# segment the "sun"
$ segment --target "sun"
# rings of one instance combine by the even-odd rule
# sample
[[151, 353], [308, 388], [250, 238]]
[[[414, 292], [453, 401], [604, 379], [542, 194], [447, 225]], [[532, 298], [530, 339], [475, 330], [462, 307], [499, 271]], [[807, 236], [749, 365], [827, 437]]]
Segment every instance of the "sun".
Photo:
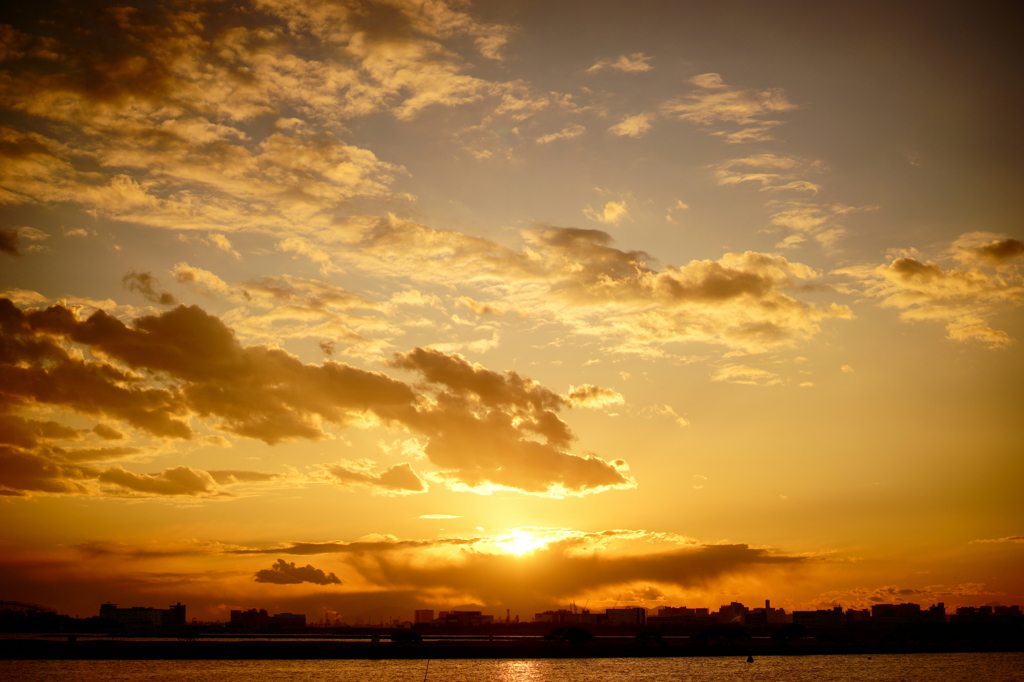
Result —
[[521, 555], [539, 548], [547, 544], [547, 540], [534, 536], [528, 532], [520, 531], [516, 531], [508, 535], [497, 543], [505, 551], [512, 554]]

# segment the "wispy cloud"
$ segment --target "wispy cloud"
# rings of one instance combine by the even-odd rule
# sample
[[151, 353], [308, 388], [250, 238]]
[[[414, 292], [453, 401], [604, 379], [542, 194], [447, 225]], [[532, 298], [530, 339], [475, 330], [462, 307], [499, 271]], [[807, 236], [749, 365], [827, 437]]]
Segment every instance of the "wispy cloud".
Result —
[[536, 142], [540, 144], [547, 144], [560, 139], [570, 139], [578, 137], [584, 134], [587, 130], [584, 126], [577, 124], [572, 124], [555, 133], [548, 134], [537, 138]]
[[738, 130], [711, 130], [712, 134], [722, 136], [730, 143], [739, 143], [769, 140], [773, 138], [767, 132], [782, 122], [772, 120], [763, 120], [764, 116], [770, 116], [795, 109], [796, 105], [790, 103], [781, 89], [758, 90], [737, 88], [727, 85], [718, 73], [707, 73], [692, 77], [689, 81], [699, 89], [688, 95], [669, 100], [660, 105], [661, 114], [710, 128], [722, 123], [736, 124], [744, 127]]
[[622, 219], [630, 217], [625, 201], [608, 201], [602, 209], [595, 210], [588, 205], [583, 212], [588, 218], [597, 222], [613, 225], [618, 225]]
[[586, 70], [589, 73], [595, 73], [607, 69], [612, 69], [629, 73], [644, 72], [652, 70], [654, 68], [649, 62], [654, 58], [641, 52], [630, 55], [622, 55], [616, 60], [599, 60]]
[[649, 131], [651, 127], [651, 121], [654, 115], [647, 113], [643, 113], [635, 115], [624, 117], [622, 121], [608, 129], [612, 133], [619, 136], [626, 136], [636, 138], [641, 137]]

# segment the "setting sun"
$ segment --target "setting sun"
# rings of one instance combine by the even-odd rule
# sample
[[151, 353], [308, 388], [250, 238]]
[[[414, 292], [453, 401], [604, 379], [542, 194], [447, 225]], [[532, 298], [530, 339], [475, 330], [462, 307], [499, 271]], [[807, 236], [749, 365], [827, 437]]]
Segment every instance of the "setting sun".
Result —
[[537, 537], [527, 532], [517, 531], [507, 538], [498, 540], [498, 545], [505, 551], [512, 554], [521, 555], [533, 551], [546, 545], [548, 541]]

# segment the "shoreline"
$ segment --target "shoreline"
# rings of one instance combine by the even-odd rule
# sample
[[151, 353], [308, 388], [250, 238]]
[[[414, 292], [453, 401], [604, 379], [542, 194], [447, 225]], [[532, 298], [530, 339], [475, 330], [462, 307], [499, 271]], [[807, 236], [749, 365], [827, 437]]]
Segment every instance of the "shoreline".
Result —
[[0, 660], [364, 660], [606, 658], [724, 657], [769, 656], [849, 655], [1023, 652], [1023, 645], [967, 643], [947, 645], [799, 644], [681, 644], [649, 645], [630, 643], [591, 643], [576, 645], [546, 642], [526, 643], [466, 642], [407, 644], [383, 643], [250, 641], [244, 642], [191, 641], [69, 641], [33, 639], [0, 640]]

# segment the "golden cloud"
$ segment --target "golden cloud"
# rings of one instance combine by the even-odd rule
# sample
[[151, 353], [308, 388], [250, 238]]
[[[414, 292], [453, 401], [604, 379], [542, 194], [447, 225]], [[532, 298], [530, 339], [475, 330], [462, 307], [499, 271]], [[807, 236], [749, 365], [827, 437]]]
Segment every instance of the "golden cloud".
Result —
[[574, 228], [540, 227], [523, 231], [524, 248], [518, 251], [490, 240], [432, 228], [392, 216], [362, 230], [338, 256], [354, 266], [379, 276], [404, 277], [433, 284], [472, 287], [502, 298], [494, 303], [569, 326], [580, 334], [603, 339], [617, 352], [655, 354], [665, 344], [695, 341], [723, 345], [742, 352], [758, 352], [811, 338], [818, 332], [821, 319], [853, 317], [848, 307], [835, 304], [821, 308], [784, 293], [820, 276], [815, 269], [776, 255], [752, 252], [724, 254], [718, 261], [695, 260], [685, 265], [655, 269], [653, 257], [643, 252], [614, 249], [611, 236], [600, 230]]
[[[317, 440], [330, 437], [324, 425], [351, 426], [391, 425], [428, 438], [422, 452], [439, 471], [432, 475], [455, 488], [486, 492], [501, 488], [545, 495], [582, 495], [611, 488], [636, 486], [623, 472], [626, 463], [574, 455], [566, 449], [575, 436], [556, 413], [571, 404], [554, 392], [514, 372], [498, 373], [436, 350], [418, 349], [394, 356], [390, 367], [418, 372], [426, 382], [424, 394], [389, 376], [326, 360], [322, 365], [305, 365], [284, 350], [262, 346], [242, 346], [223, 322], [194, 305], [136, 319], [133, 328], [99, 310], [83, 320], [62, 306], [22, 312], [7, 299], [0, 299], [0, 319], [6, 356], [0, 358], [0, 405], [7, 410], [30, 403], [55, 405], [83, 414], [124, 422], [156, 438], [194, 439], [193, 418], [224, 432], [274, 443], [297, 439]], [[145, 494], [166, 495], [216, 494], [218, 482], [211, 473], [180, 466], [157, 474], [135, 474], [117, 466], [102, 472], [75, 467], [64, 457], [42, 452], [29, 433], [27, 441], [12, 447], [6, 456], [24, 472], [2, 483], [9, 488], [55, 492], [86, 492], [81, 480], [92, 480]], [[332, 480], [395, 493], [421, 492], [427, 487], [407, 464], [398, 464], [377, 475], [363, 467], [328, 465], [324, 470]], [[21, 432], [57, 428], [23, 421]], [[26, 484], [21, 479], [61, 481], [53, 484]], [[86, 360], [77, 347], [87, 348], [95, 360]], [[320, 289], [322, 295], [337, 295], [337, 291]]]
[[978, 340], [993, 348], [1002, 348], [1013, 342], [1006, 332], [992, 328], [988, 322], [1000, 312], [1016, 307], [1024, 300], [1024, 274], [1013, 268], [1000, 272], [1002, 265], [1016, 255], [1015, 239], [997, 240], [973, 247], [964, 245], [977, 241], [974, 234], [961, 237], [955, 244], [955, 253], [967, 262], [963, 268], [945, 268], [929, 259], [924, 262], [910, 256], [901, 256], [884, 265], [843, 268], [835, 272], [860, 282], [862, 294], [880, 301], [880, 306], [900, 309], [903, 320], [936, 320], [946, 322], [948, 338], [958, 341]]

